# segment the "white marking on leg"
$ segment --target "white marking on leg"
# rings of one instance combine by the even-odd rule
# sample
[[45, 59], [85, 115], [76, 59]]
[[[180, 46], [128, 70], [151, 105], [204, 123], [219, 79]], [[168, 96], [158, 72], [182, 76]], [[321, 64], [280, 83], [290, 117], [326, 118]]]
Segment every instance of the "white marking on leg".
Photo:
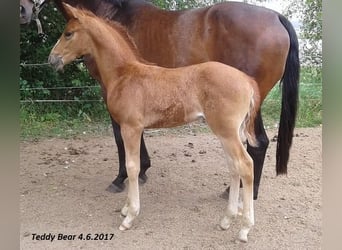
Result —
[[238, 206], [239, 190], [240, 180], [239, 175], [237, 171], [236, 160], [231, 157], [230, 153], [230, 149], [229, 147], [231, 142], [229, 140], [222, 138], [220, 138], [225, 154], [228, 166], [230, 170], [231, 174], [231, 183], [229, 192], [229, 196], [227, 209], [225, 215], [222, 219], [220, 223], [220, 227], [224, 230], [228, 229], [230, 226], [233, 220], [236, 216], [238, 212]]
[[242, 167], [242, 171], [244, 170], [245, 171], [242, 177], [243, 187], [244, 185], [243, 192], [243, 224], [242, 228], [239, 233], [239, 240], [243, 242], [247, 242], [248, 240], [248, 234], [250, 230], [254, 224], [254, 217], [253, 194], [253, 162], [249, 155], [245, 152], [244, 151], [246, 159], [243, 163], [242, 161], [243, 166]]
[[119, 229], [123, 231], [131, 228], [134, 220], [138, 215], [140, 211], [140, 207], [139, 186], [138, 177], [140, 170], [140, 142], [142, 131], [130, 126], [121, 126], [121, 132], [125, 148], [126, 158], [126, 167], [128, 179], [128, 191], [127, 200], [125, 205], [121, 211], [124, 216], [127, 216], [123, 220], [121, 225], [120, 225]]
[[139, 165], [134, 161], [126, 163], [127, 174], [129, 179], [128, 192], [128, 206], [125, 205], [122, 210], [122, 213], [127, 215], [126, 216], [123, 221], [119, 228], [121, 231], [126, 230], [132, 227], [132, 224], [134, 220], [138, 215], [140, 211], [140, 205], [139, 192], [138, 179], [139, 169], [137, 165]]

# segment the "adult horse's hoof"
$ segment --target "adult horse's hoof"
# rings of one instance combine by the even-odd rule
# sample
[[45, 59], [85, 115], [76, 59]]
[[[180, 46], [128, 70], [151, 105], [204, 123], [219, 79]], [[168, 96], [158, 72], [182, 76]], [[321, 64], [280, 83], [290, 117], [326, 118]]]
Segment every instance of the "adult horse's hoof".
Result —
[[253, 192], [254, 190], [253, 196], [253, 200], [257, 200], [258, 198], [258, 188], [257, 190], [254, 186]]
[[219, 196], [221, 198], [225, 200], [228, 200], [229, 198], [229, 193], [230, 187], [229, 187], [223, 191]]
[[[124, 182], [120, 183], [121, 184], [117, 184], [113, 183], [116, 181], [113, 181], [106, 189], [106, 191], [113, 193], [119, 193], [124, 191], [125, 187], [125, 186]], [[139, 184], [145, 184], [148, 178], [146, 174], [140, 174], [139, 177]]]
[[122, 183], [119, 185], [112, 183], [106, 188], [106, 191], [113, 193], [118, 193], [123, 192], [125, 188], [125, 184], [123, 183]]
[[139, 174], [139, 184], [145, 184], [146, 183], [148, 178], [146, 174], [145, 173], [143, 174]]

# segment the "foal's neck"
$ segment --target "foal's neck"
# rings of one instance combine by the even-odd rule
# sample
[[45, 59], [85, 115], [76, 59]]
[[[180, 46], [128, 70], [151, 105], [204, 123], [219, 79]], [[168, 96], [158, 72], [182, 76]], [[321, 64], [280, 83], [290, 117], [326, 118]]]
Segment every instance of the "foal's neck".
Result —
[[92, 32], [91, 36], [93, 41], [91, 52], [91, 57], [95, 60], [103, 85], [107, 89], [108, 84], [112, 84], [116, 79], [120, 77], [125, 68], [133, 64], [139, 63], [139, 61], [134, 50], [133, 50], [131, 42], [124, 38], [121, 33], [123, 31], [118, 31], [106, 24], [105, 27], [101, 26], [101, 28], [95, 29], [91, 29], [97, 32]]

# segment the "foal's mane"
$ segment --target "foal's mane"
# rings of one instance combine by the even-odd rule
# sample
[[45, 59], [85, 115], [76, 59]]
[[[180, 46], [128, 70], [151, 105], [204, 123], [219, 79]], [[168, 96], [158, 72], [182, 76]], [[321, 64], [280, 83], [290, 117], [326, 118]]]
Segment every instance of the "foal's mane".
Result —
[[138, 61], [143, 63], [145, 64], [149, 64], [153, 65], [155, 64], [149, 62], [142, 58], [136, 45], [133, 39], [128, 33], [127, 29], [124, 26], [117, 22], [106, 18], [106, 19], [99, 16], [97, 16], [92, 12], [88, 10], [83, 8], [79, 8], [85, 16], [95, 18], [105, 25], [107, 25], [112, 29], [118, 33], [126, 42]]

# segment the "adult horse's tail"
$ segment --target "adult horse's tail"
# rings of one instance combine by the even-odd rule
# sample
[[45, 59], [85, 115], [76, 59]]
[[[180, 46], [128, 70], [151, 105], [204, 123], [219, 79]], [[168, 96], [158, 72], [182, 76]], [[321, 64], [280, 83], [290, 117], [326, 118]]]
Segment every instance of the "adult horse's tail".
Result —
[[300, 67], [298, 47], [298, 39], [295, 31], [291, 23], [283, 16], [279, 14], [279, 19], [287, 31], [289, 35], [290, 41], [290, 46], [288, 54], [284, 73], [281, 80], [282, 88], [282, 98], [280, 122], [279, 126], [277, 143], [276, 160], [276, 174], [287, 174], [287, 165], [289, 158], [289, 152], [292, 142], [293, 133], [295, 125], [298, 104], [299, 80], [299, 75]]

